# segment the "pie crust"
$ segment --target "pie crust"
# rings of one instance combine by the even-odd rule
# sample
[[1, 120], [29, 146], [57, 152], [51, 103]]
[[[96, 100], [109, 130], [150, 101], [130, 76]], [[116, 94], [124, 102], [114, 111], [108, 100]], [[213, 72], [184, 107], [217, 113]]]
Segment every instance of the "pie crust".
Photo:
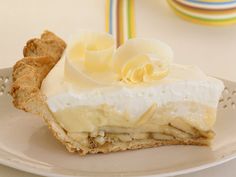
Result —
[[[144, 138], [135, 138], [129, 134], [115, 134], [103, 132], [99, 135], [86, 134], [88, 145], [86, 146], [59, 125], [54, 118], [46, 103], [46, 97], [40, 90], [41, 84], [43, 80], [49, 72], [62, 56], [63, 52], [66, 47], [66, 43], [61, 39], [51, 32], [46, 31], [42, 34], [40, 39], [37, 38], [29, 40], [23, 50], [24, 58], [20, 60], [14, 65], [12, 74], [13, 78], [13, 82], [11, 90], [11, 94], [13, 98], [13, 103], [16, 108], [38, 115], [42, 117], [55, 137], [66, 146], [69, 152], [78, 152], [81, 156], [90, 153], [98, 153], [100, 152], [104, 153], [128, 150], [162, 146], [165, 145], [209, 145], [210, 141], [214, 136], [213, 131], [202, 132], [190, 126], [187, 128], [191, 129], [191, 132], [187, 132], [183, 129], [179, 128], [173, 124], [169, 124], [167, 125], [170, 129], [183, 135], [184, 138], [176, 138], [174, 134], [163, 134], [157, 135], [150, 133], [145, 134]], [[102, 138], [105, 142], [101, 144], [97, 141], [98, 137]], [[127, 137], [125, 138], [119, 138], [121, 137]]]

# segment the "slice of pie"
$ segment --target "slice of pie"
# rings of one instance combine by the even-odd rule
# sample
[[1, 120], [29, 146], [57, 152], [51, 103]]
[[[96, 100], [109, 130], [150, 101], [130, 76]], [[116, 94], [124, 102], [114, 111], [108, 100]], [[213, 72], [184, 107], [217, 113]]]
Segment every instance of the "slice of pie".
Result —
[[77, 152], [82, 155], [89, 153], [103, 153], [169, 145], [209, 145], [214, 136], [213, 128], [216, 118], [217, 104], [224, 86], [220, 80], [206, 76], [198, 67], [174, 64], [172, 60], [173, 56], [171, 49], [165, 44], [157, 40], [141, 39], [131, 39], [117, 49], [114, 40], [110, 34], [85, 32], [75, 37], [69, 42], [67, 48], [64, 41], [52, 33], [47, 31], [42, 34], [41, 38], [28, 41], [24, 49], [24, 58], [17, 62], [13, 69], [13, 83], [11, 92], [15, 107], [42, 116], [57, 139], [61, 141], [70, 152]]

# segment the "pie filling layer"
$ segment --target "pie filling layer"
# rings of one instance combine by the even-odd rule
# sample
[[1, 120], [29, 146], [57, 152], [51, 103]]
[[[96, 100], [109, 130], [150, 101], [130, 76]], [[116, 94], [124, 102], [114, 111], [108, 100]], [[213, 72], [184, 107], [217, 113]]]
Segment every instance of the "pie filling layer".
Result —
[[[57, 122], [67, 131], [72, 133], [85, 132], [97, 132], [100, 130], [104, 130], [110, 132], [122, 133], [137, 132], [162, 132], [162, 126], [168, 125], [170, 123], [175, 122], [176, 119], [180, 119], [188, 125], [203, 131], [207, 131], [211, 129], [214, 124], [216, 117], [215, 112], [216, 112], [215, 108], [199, 104], [192, 102], [177, 102], [173, 103], [169, 103], [164, 106], [158, 107], [155, 103], [142, 115], [138, 118], [132, 120], [128, 112], [120, 112], [116, 111], [114, 107], [107, 105], [103, 105], [94, 107], [88, 106], [80, 106], [63, 109], [53, 113]], [[184, 130], [188, 128], [181, 124], [179, 128]]]
[[[154, 104], [140, 117], [134, 121], [132, 121], [127, 113], [122, 113], [118, 112], [112, 107], [107, 105], [103, 105], [96, 107], [83, 106], [79, 107], [68, 108], [53, 113], [57, 122], [59, 123], [72, 139], [81, 143], [85, 146], [89, 146], [92, 142], [102, 145], [109, 141], [126, 142], [134, 140], [154, 139], [159, 140], [182, 140], [202, 138], [203, 139], [211, 139], [213, 136], [211, 129], [216, 119], [216, 110], [210, 107], [192, 102], [179, 102], [175, 103], [170, 103], [162, 107], [158, 107]], [[185, 115], [181, 114], [184, 108]]]

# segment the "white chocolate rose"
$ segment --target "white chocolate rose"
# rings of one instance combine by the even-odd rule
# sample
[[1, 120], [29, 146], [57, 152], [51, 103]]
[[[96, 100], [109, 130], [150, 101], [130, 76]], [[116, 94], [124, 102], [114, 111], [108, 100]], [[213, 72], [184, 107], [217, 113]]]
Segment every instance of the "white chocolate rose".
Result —
[[135, 38], [137, 39], [132, 39], [127, 41], [124, 45], [120, 46], [115, 53], [113, 59], [113, 65], [116, 72], [121, 80], [127, 83], [133, 83], [135, 84], [143, 82], [147, 82], [161, 79], [167, 75], [169, 70], [169, 65], [172, 61], [173, 55], [172, 51], [169, 46], [161, 42], [156, 40], [141, 39]]
[[150, 82], [162, 79], [164, 77], [168, 74], [169, 68], [173, 55], [172, 50], [165, 44], [159, 41], [144, 39], [132, 39], [127, 41], [115, 51], [115, 41], [113, 37], [106, 33], [85, 32], [80, 35], [78, 39], [68, 45], [65, 55], [66, 55], [64, 74], [65, 80], [82, 87], [87, 87], [102, 86], [114, 84], [119, 84], [121, 81], [128, 84], [137, 84], [145, 82]]
[[82, 85], [89, 86], [109, 84], [114, 79], [114, 75], [111, 70], [111, 64], [112, 58], [115, 48], [115, 42], [114, 38], [110, 35], [106, 33], [90, 32], [83, 32], [79, 37], [69, 44], [66, 50], [65, 72], [64, 74], [66, 80], [75, 83]]

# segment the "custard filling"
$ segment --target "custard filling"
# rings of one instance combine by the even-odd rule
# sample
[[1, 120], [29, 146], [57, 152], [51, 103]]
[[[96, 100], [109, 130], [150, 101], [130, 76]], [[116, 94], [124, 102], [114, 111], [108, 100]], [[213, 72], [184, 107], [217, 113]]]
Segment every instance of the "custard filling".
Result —
[[67, 133], [70, 138], [85, 148], [95, 148], [107, 146], [113, 143], [125, 143], [149, 141], [179, 141], [184, 142], [190, 140], [198, 141], [202, 144], [209, 144], [214, 135], [212, 128], [216, 119], [216, 109], [199, 103], [186, 101], [180, 102], [172, 102], [160, 107], [154, 104], [141, 116], [137, 118], [131, 117], [128, 112], [119, 112], [113, 107], [106, 104], [94, 107], [90, 106], [80, 106], [67, 108], [53, 113], [57, 122]]
[[115, 133], [131, 133], [136, 132], [140, 133], [151, 132], [164, 132], [167, 128], [164, 126], [171, 124], [181, 130], [188, 132], [193, 132], [192, 128], [201, 131], [207, 131], [211, 130], [216, 118], [216, 109], [208, 106], [186, 101], [187, 102], [182, 102], [170, 103], [160, 107], [154, 104], [141, 116], [137, 118], [131, 118], [128, 112], [120, 112], [116, 111], [114, 107], [107, 105], [101, 105], [96, 107], [86, 106], [80, 106], [63, 109], [53, 113], [56, 120], [66, 131], [71, 133], [92, 132], [98, 132], [101, 130], [106, 132]]

